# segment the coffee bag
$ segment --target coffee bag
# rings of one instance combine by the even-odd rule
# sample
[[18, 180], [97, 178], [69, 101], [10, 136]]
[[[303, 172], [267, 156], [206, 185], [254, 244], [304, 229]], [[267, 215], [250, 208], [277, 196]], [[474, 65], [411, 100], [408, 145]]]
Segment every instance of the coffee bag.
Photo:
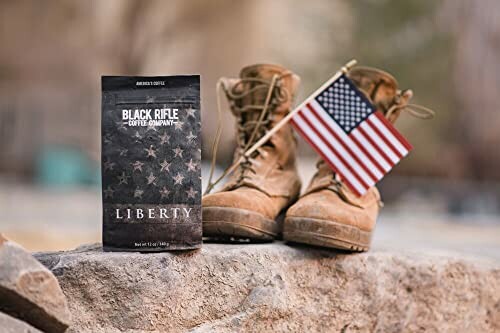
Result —
[[138, 77], [102, 76], [102, 183], [103, 219], [103, 245], [106, 250], [154, 251], [192, 249], [200, 247], [202, 238], [201, 215], [201, 192], [200, 79], [198, 75], [186, 76]]

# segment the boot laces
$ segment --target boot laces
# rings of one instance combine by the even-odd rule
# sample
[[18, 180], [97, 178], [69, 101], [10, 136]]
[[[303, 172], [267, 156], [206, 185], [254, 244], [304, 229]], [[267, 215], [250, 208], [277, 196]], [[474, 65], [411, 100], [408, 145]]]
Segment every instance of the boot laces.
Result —
[[[411, 115], [417, 118], [424, 119], [432, 119], [436, 113], [433, 110], [417, 104], [408, 103], [414, 93], [409, 89], [404, 90], [397, 90], [395, 95], [390, 105], [387, 109], [382, 106], [382, 111], [387, 119], [389, 119], [396, 112], [401, 110], [407, 112]], [[371, 67], [363, 66], [359, 66], [356, 68], [366, 72], [371, 72], [381, 76], [382, 77], [389, 77], [393, 80], [396, 81], [394, 77], [388, 73], [379, 69]], [[376, 95], [377, 91], [380, 87], [383, 81], [381, 79], [375, 86], [375, 88], [369, 97], [370, 100], [373, 100]]]
[[[289, 97], [289, 93], [287, 89], [282, 86], [281, 78], [277, 77], [270, 82], [256, 78], [245, 78], [241, 79], [230, 89], [225, 88], [226, 94], [232, 109], [238, 119], [239, 147], [246, 151], [254, 143], [267, 132], [268, 128], [272, 121], [271, 116], [273, 110], [280, 104], [284, 103]], [[267, 97], [265, 103], [261, 105], [257, 104], [247, 104], [239, 106], [239, 101], [257, 91], [267, 89]], [[244, 90], [240, 93], [238, 88], [246, 83], [258, 83], [250, 89]], [[259, 117], [255, 120], [252, 116], [260, 111]]]
[[405, 94], [409, 93], [412, 94], [410, 89], [405, 90], [398, 90], [394, 98], [393, 103], [385, 113], [385, 117], [388, 119], [396, 112], [400, 110], [405, 111], [414, 117], [421, 119], [432, 119], [435, 115], [435, 111], [423, 106], [417, 104], [413, 104], [408, 102], [409, 98], [404, 98]]
[[[220, 97], [222, 92], [224, 92], [234, 113], [238, 120], [237, 131], [238, 129], [238, 140], [237, 157], [240, 161], [237, 166], [241, 171], [237, 180], [238, 184], [247, 178], [252, 176], [248, 173], [256, 174], [253, 164], [257, 155], [265, 155], [264, 151], [262, 147], [257, 149], [252, 156], [247, 157], [244, 154], [258, 139], [265, 135], [273, 121], [272, 117], [272, 113], [277, 106], [287, 101], [291, 96], [287, 88], [282, 85], [282, 78], [292, 74], [288, 71], [280, 75], [274, 75], [270, 81], [258, 78], [245, 78], [239, 79], [236, 83], [231, 86], [226, 78], [221, 78], [217, 84], [217, 97], [218, 125], [212, 148], [212, 159], [210, 173], [207, 188], [205, 194], [209, 193], [212, 188], [223, 179], [230, 169], [233, 169], [234, 165], [228, 167], [216, 181], [212, 182], [212, 179], [216, 161], [216, 156], [222, 133], [222, 114]], [[247, 104], [239, 102], [251, 94], [267, 88], [266, 98], [264, 104]], [[247, 83], [254, 84], [252, 88], [246, 90], [244, 86]], [[264, 146], [272, 146], [269, 140]], [[259, 111], [257, 119], [254, 117]], [[239, 90], [242, 85], [244, 89]]]

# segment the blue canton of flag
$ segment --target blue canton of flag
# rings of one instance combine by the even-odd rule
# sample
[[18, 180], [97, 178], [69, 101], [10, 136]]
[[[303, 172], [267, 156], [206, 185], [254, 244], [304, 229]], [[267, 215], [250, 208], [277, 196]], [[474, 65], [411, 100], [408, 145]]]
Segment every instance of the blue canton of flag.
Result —
[[375, 110], [370, 101], [363, 95], [357, 92], [357, 89], [350, 80], [343, 76], [324, 91], [317, 96], [316, 100], [332, 117], [346, 133], [350, 133], [355, 128], [370, 115], [375, 111]]

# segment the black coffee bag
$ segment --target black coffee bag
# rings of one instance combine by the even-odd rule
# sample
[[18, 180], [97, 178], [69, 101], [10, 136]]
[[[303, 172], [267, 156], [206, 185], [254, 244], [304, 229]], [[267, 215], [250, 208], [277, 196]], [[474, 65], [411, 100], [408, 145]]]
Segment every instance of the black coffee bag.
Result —
[[200, 78], [196, 75], [190, 76], [130, 77], [108, 76], [102, 77], [102, 173], [103, 225], [103, 247], [108, 250], [154, 251], [192, 249], [200, 247], [202, 238], [201, 215], [201, 177], [200, 162], [201, 158], [200, 87]]

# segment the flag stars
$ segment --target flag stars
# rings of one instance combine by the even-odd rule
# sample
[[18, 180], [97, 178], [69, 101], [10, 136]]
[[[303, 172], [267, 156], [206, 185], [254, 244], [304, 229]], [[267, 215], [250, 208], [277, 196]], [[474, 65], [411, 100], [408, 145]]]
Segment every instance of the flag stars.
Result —
[[153, 147], [152, 145], [149, 146], [151, 147], [143, 149], [147, 152], [147, 157], [151, 157], [156, 158], [157, 156], [156, 157], [156, 152]]
[[343, 82], [337, 81], [324, 92], [320, 94], [317, 98], [318, 101], [327, 112], [327, 113], [333, 117], [346, 132], [350, 131], [356, 127], [361, 122], [369, 116], [373, 111], [372, 107], [365, 102], [360, 95], [357, 94], [355, 88], [348, 83], [344, 77]]
[[175, 185], [182, 185], [182, 183], [185, 177], [179, 173], [174, 177], [173, 176], [174, 184]]
[[189, 187], [191, 188], [187, 191], [186, 192], [188, 199], [191, 198], [195, 199], [197, 194], [198, 194], [198, 191], [196, 191], [192, 188], [194, 187]]

